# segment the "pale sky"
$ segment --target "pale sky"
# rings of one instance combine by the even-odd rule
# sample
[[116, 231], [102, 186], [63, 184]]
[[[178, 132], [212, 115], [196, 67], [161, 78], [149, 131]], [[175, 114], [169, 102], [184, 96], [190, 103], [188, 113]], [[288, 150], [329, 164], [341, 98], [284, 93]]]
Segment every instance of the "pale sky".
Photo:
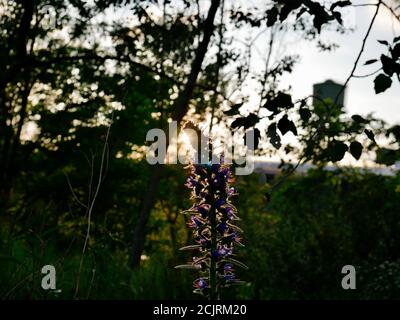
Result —
[[[305, 41], [296, 33], [282, 35], [278, 50], [274, 52], [275, 57], [282, 54], [286, 55], [291, 53], [300, 55], [300, 62], [296, 65], [292, 74], [286, 74], [282, 79], [282, 88], [292, 87], [292, 92], [295, 99], [302, 98], [311, 94], [313, 84], [330, 79], [342, 84], [350, 73], [354, 62], [361, 47], [362, 40], [367, 30], [376, 6], [366, 7], [349, 7], [342, 9], [345, 26], [352, 27], [356, 30], [343, 35], [323, 29], [321, 34], [323, 40], [336, 43], [341, 46], [333, 52], [320, 52], [315, 42]], [[368, 78], [352, 79], [347, 87], [345, 101], [346, 110], [351, 114], [357, 113], [363, 115], [374, 111], [375, 116], [391, 123], [400, 123], [400, 84], [394, 76], [392, 87], [383, 93], [376, 95], [374, 91], [374, 76]], [[386, 8], [381, 7], [380, 11], [365, 47], [364, 53], [356, 71], [357, 75], [369, 74], [379, 68], [380, 62], [367, 66], [363, 66], [364, 62], [374, 58], [379, 59], [380, 55], [385, 52], [386, 47], [378, 43], [377, 39], [392, 42], [393, 38], [400, 35], [400, 23], [393, 18]], [[263, 72], [265, 65], [266, 50], [269, 42], [269, 33], [267, 29], [258, 39], [255, 43], [255, 48], [252, 57], [252, 68], [259, 72]], [[226, 9], [230, 8], [232, 4], [251, 10], [253, 6], [264, 7], [265, 0], [227, 0]], [[233, 35], [237, 40], [236, 45], [241, 46], [241, 42], [246, 42], [249, 37], [253, 37], [261, 31], [256, 29], [251, 35], [244, 30], [238, 32], [234, 28]], [[244, 91], [250, 95], [250, 106], [258, 105], [259, 92], [254, 89], [252, 81]], [[376, 0], [352, 0], [353, 5], [372, 3], [376, 3]], [[131, 12], [123, 10], [119, 13], [123, 18], [131, 19]], [[209, 6], [209, 0], [199, 0], [202, 9], [206, 10]], [[399, 5], [399, 1], [385, 0], [394, 7]], [[156, 5], [151, 13], [157, 15]]]
[[[283, 55], [296, 54], [300, 55], [300, 62], [296, 64], [293, 72], [282, 77], [281, 88], [285, 89], [290, 86], [294, 101], [312, 94], [313, 84], [323, 82], [328, 79], [343, 84], [351, 71], [376, 8], [374, 5], [364, 7], [350, 7], [342, 10], [345, 26], [355, 30], [342, 35], [332, 31], [322, 30], [322, 40], [337, 43], [340, 47], [332, 52], [323, 52], [318, 49], [315, 42], [306, 41], [297, 33], [284, 33], [278, 37], [278, 43], [274, 51], [272, 60]], [[373, 81], [376, 75], [366, 78], [352, 78], [347, 87], [345, 97], [345, 109], [350, 115], [355, 114], [365, 115], [372, 112], [376, 118], [382, 119], [391, 124], [400, 123], [400, 86], [398, 81], [394, 76], [391, 88], [380, 94], [375, 94]], [[380, 61], [372, 65], [364, 66], [365, 61], [372, 59], [379, 59], [381, 54], [387, 54], [387, 48], [376, 41], [385, 40], [391, 43], [394, 37], [400, 35], [400, 23], [394, 19], [386, 8], [381, 7], [372, 29], [355, 73], [357, 75], [363, 75], [368, 74], [380, 68]], [[252, 64], [252, 69], [261, 72], [265, 69], [265, 62], [269, 39], [269, 33], [267, 30], [256, 40]], [[260, 91], [255, 88], [251, 80], [243, 91], [250, 95], [249, 107], [251, 108], [258, 104]], [[355, 161], [347, 152], [341, 163], [355, 165], [367, 165], [373, 155], [363, 154], [359, 161]], [[283, 137], [283, 144], [287, 143], [296, 144], [296, 139], [292, 134], [288, 134]], [[377, 2], [373, 0], [353, 0], [352, 4], [373, 4]], [[260, 4], [259, 0], [245, 2], [250, 8], [252, 4]], [[243, 39], [248, 35], [238, 33], [234, 37]], [[263, 156], [264, 160], [278, 160], [277, 155], [271, 158]], [[393, 2], [387, 0], [387, 3], [396, 6]], [[260, 31], [256, 31], [252, 37]]]
[[[343, 35], [322, 29], [322, 40], [337, 43], [340, 47], [332, 52], [321, 52], [317, 47], [315, 42], [310, 42], [301, 38], [298, 33], [285, 33], [279, 39], [278, 49], [274, 51], [275, 59], [281, 55], [296, 54], [300, 55], [300, 62], [296, 64], [294, 71], [290, 74], [285, 74], [282, 80], [281, 86], [284, 90], [290, 86], [294, 99], [299, 99], [311, 95], [313, 84], [329, 79], [342, 84], [349, 75], [362, 44], [362, 40], [364, 37], [375, 10], [375, 5], [365, 7], [349, 7], [342, 10], [345, 26], [355, 28], [354, 32], [350, 32]], [[366, 78], [353, 78], [346, 89], [345, 106], [348, 113], [364, 115], [373, 112], [376, 118], [380, 118], [391, 124], [400, 123], [400, 84], [394, 76], [392, 87], [386, 91], [377, 95], [374, 91], [374, 76]], [[380, 62], [367, 66], [363, 66], [364, 62], [370, 59], [378, 59], [382, 53], [386, 53], [386, 47], [378, 43], [377, 40], [385, 40], [391, 43], [394, 37], [400, 35], [400, 23], [393, 18], [386, 8], [382, 7], [370, 34], [355, 74], [362, 75], [370, 73], [376, 70], [381, 66]], [[257, 38], [251, 64], [253, 69], [260, 73], [264, 71], [266, 54], [269, 41], [269, 34], [268, 30]], [[254, 87], [254, 82], [250, 81], [242, 92], [250, 95], [249, 107], [253, 108], [258, 105], [260, 91]], [[234, 38], [239, 39], [236, 43], [239, 47], [250, 38], [255, 36], [261, 30], [254, 30], [254, 34], [249, 34], [245, 30], [239, 31], [232, 30]], [[236, 0], [228, 3], [237, 5], [242, 4], [244, 8], [250, 9], [253, 4], [257, 6], [264, 3], [264, 0]], [[375, 4], [377, 0], [353, 0], [352, 4]], [[200, 4], [202, 8], [209, 8], [209, 0], [201, 0]], [[294, 137], [289, 134], [284, 137], [283, 142], [293, 142]], [[346, 153], [345, 162], [356, 163], [349, 154]], [[129, 19], [130, 13], [122, 11], [122, 15]], [[395, 5], [393, 0], [385, 0], [389, 4]], [[157, 15], [156, 11], [151, 13]]]

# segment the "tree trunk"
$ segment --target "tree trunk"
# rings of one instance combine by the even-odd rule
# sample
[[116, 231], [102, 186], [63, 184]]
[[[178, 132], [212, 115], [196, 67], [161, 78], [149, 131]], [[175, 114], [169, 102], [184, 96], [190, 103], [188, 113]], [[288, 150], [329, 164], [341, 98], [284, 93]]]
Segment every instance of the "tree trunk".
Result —
[[[175, 105], [175, 111], [172, 119], [178, 122], [178, 126], [187, 112], [188, 108], [188, 104], [192, 96], [193, 90], [196, 84], [209, 43], [214, 30], [214, 21], [216, 13], [220, 4], [220, 0], [213, 0], [210, 7], [208, 14], [203, 26], [203, 38], [196, 51], [195, 59], [193, 61], [190, 74], [184, 88], [179, 97]], [[140, 261], [144, 246], [146, 231], [145, 229], [153, 206], [156, 199], [157, 192], [160, 181], [162, 170], [162, 165], [157, 164], [151, 174], [149, 185], [145, 196], [139, 218], [134, 231], [132, 252], [131, 259], [131, 266], [134, 268], [140, 266]], [[168, 138], [168, 130], [166, 127], [166, 135]], [[167, 138], [167, 148], [169, 143]]]
[[[27, 44], [29, 40], [29, 34], [35, 9], [35, 0], [30, 1], [19, 1], [23, 6], [20, 22], [17, 30], [15, 40], [11, 43], [15, 51], [15, 56], [9, 58], [11, 59], [9, 69], [0, 76], [0, 198], [0, 210], [6, 207], [10, 188], [14, 170], [10, 170], [11, 166], [15, 169], [15, 162], [14, 155], [19, 143], [19, 137], [25, 117], [26, 113], [27, 100], [29, 95], [30, 87], [29, 81], [30, 77], [30, 67], [28, 61]], [[8, 84], [12, 82], [19, 73], [21, 66], [22, 68], [23, 79], [25, 83], [25, 88], [22, 92], [22, 98], [20, 116], [20, 123], [17, 132], [15, 133], [10, 120], [12, 119], [11, 100], [7, 107], [7, 97], [6, 88]]]

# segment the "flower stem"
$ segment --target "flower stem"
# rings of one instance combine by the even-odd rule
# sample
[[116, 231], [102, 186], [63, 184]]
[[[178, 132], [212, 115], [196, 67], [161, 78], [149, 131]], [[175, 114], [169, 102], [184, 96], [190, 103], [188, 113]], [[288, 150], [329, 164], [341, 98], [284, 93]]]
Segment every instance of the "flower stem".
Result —
[[211, 250], [210, 275], [210, 300], [218, 300], [217, 283], [217, 279], [216, 260], [217, 258], [215, 254], [217, 249], [217, 229], [216, 212], [215, 201], [216, 203], [215, 194], [213, 189], [211, 186], [210, 191], [212, 195], [212, 203], [210, 209], [211, 244]]
[[210, 275], [210, 300], [217, 300], [218, 298], [217, 289], [216, 258], [214, 253], [216, 252], [217, 248], [217, 237], [216, 218], [216, 214], [215, 205], [213, 204], [210, 210], [211, 233], [211, 252]]

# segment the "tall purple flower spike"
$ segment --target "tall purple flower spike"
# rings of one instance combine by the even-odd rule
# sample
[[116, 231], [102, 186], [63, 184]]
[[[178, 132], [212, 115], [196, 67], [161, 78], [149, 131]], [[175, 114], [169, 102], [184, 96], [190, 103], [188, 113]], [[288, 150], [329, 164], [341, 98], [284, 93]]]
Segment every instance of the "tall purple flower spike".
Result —
[[238, 219], [237, 210], [231, 201], [237, 194], [231, 184], [235, 181], [229, 165], [223, 163], [223, 156], [221, 156], [220, 164], [193, 164], [189, 165], [190, 175], [185, 185], [192, 190], [193, 207], [183, 213], [190, 215], [188, 225], [192, 230], [196, 244], [181, 248], [181, 250], [193, 250], [194, 254], [190, 263], [178, 266], [176, 268], [200, 270], [200, 277], [194, 281], [194, 292], [201, 294], [212, 300], [219, 299], [220, 288], [245, 283], [235, 277], [234, 270], [235, 266], [247, 268], [244, 264], [233, 258], [236, 246], [242, 246], [239, 235], [243, 231], [233, 223]]

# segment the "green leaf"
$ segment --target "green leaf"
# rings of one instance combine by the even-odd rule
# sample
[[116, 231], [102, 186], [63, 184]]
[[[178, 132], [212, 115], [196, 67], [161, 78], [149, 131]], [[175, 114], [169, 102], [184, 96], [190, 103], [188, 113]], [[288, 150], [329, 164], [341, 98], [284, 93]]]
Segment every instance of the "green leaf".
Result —
[[394, 126], [388, 129], [387, 132], [387, 137], [389, 134], [393, 134], [395, 138], [399, 143], [400, 141], [400, 125], [394, 125]]
[[267, 131], [267, 135], [270, 139], [271, 144], [277, 149], [279, 149], [281, 146], [281, 139], [276, 129], [276, 123], [271, 123], [268, 128]]
[[390, 44], [385, 40], [377, 40], [380, 44], [388, 46]]
[[337, 7], [341, 7], [350, 6], [352, 4], [351, 1], [338, 1], [332, 4], [330, 9], [331, 11], [335, 9]]
[[237, 285], [235, 286], [243, 285], [247, 284], [247, 282], [239, 280], [235, 280], [237, 279], [233, 280], [232, 280], [226, 283], [228, 284], [224, 285], [227, 286], [227, 287]]
[[327, 12], [326, 11], [324, 6], [318, 2], [316, 1], [305, 1], [304, 3], [309, 9], [310, 14], [314, 16], [313, 23], [314, 26], [318, 32], [319, 34], [321, 31], [321, 26], [325, 24], [334, 19], [334, 16], [331, 15]]
[[333, 12], [332, 13], [332, 14], [339, 24], [342, 25], [343, 23], [342, 16], [340, 12], [335, 11]]
[[297, 130], [294, 123], [290, 120], [289, 120], [287, 115], [285, 115], [279, 120], [278, 124], [278, 128], [280, 131], [282, 135], [284, 135], [289, 131], [290, 131], [295, 135], [297, 135]]
[[359, 160], [360, 156], [361, 156], [363, 147], [362, 144], [356, 141], [352, 141], [350, 145], [350, 152], [355, 159], [358, 160]]
[[277, 8], [275, 7], [272, 8], [266, 12], [267, 18], [267, 26], [269, 27], [274, 25], [277, 20], [278, 15], [279, 13]]
[[377, 59], [369, 59], [371, 60], [367, 60], [364, 64], [365, 65], [369, 65], [374, 63], [378, 61]]
[[259, 118], [256, 114], [252, 113], [251, 112], [244, 120], [244, 129], [247, 129], [254, 126], [258, 123], [259, 119]]
[[308, 122], [311, 117], [311, 113], [309, 109], [307, 108], [300, 108], [299, 111], [300, 116], [302, 120], [306, 123]]
[[395, 43], [399, 41], [400, 41], [400, 36], [398, 36], [394, 38], [393, 42]]
[[323, 24], [327, 23], [329, 21], [325, 15], [315, 15], [313, 20], [313, 24], [315, 28], [318, 32], [319, 33], [321, 32], [321, 28]]
[[382, 68], [383, 70], [387, 75], [391, 76], [395, 73], [397, 65], [396, 64], [394, 60], [387, 56], [382, 54], [380, 59], [381, 59], [382, 64]]
[[374, 137], [374, 133], [370, 130], [369, 129], [365, 129], [364, 131], [367, 136], [371, 141], [376, 142]]
[[302, 5], [302, 1], [296, 0], [292, 0], [290, 1], [286, 1], [284, 5], [281, 9], [280, 14], [280, 21], [282, 21], [286, 20], [286, 19], [290, 13], [297, 9]]
[[270, 99], [265, 103], [264, 107], [275, 114], [279, 112], [279, 110], [284, 109], [289, 109], [293, 107], [294, 105], [292, 101], [292, 99], [290, 95], [279, 91], [275, 98]]
[[255, 128], [254, 131], [254, 148], [257, 149], [259, 144], [259, 142], [261, 138], [260, 130], [257, 128]]
[[396, 59], [400, 58], [400, 43], [397, 43], [393, 48], [391, 51], [392, 56], [394, 60], [398, 60]]
[[197, 270], [201, 269], [201, 266], [199, 265], [187, 264], [189, 265], [181, 265], [175, 266], [175, 269], [188, 269]]
[[330, 144], [329, 149], [329, 158], [332, 162], [336, 162], [342, 160], [344, 156], [346, 151], [348, 150], [348, 146], [344, 143], [339, 141], [334, 141]]
[[180, 248], [179, 250], [181, 251], [194, 250], [200, 249], [203, 246], [199, 245], [188, 245], [190, 246], [185, 246]]
[[275, 97], [275, 101], [281, 108], [288, 109], [292, 108], [294, 106], [290, 95], [282, 92], [279, 92], [276, 98]]
[[374, 83], [374, 87], [376, 94], [378, 94], [385, 91], [389, 88], [391, 87], [392, 82], [391, 78], [384, 74], [380, 74], [375, 78]]
[[237, 115], [241, 112], [239, 112], [240, 107], [244, 104], [243, 103], [240, 103], [232, 105], [230, 110], [224, 111], [224, 114], [228, 116], [232, 116]]
[[351, 117], [355, 122], [360, 124], [364, 123], [368, 123], [368, 121], [366, 120], [361, 116], [357, 114], [352, 115]]
[[400, 158], [400, 154], [399, 150], [396, 150], [384, 148], [380, 148], [377, 152], [376, 162], [379, 163], [387, 165], [392, 165]]
[[247, 128], [253, 127], [258, 123], [259, 119], [259, 118], [256, 114], [252, 113], [245, 117], [243, 119], [243, 117], [235, 119], [231, 124], [231, 128], [235, 129], [236, 128], [242, 127], [245, 129], [249, 129]]
[[235, 259], [231, 258], [224, 259], [227, 261], [232, 263], [242, 268], [247, 270], [248, 268], [245, 264]]
[[307, 9], [306, 7], [302, 7], [298, 13], [297, 12], [296, 19], [299, 19], [306, 11], [307, 13]]
[[231, 124], [231, 128], [233, 129], [238, 128], [242, 126], [243, 126], [244, 122], [244, 118], [240, 117], [242, 118], [238, 118], [234, 120]]
[[197, 289], [193, 290], [194, 295], [195, 294], [198, 294], [203, 296], [203, 293], [201, 289]]

